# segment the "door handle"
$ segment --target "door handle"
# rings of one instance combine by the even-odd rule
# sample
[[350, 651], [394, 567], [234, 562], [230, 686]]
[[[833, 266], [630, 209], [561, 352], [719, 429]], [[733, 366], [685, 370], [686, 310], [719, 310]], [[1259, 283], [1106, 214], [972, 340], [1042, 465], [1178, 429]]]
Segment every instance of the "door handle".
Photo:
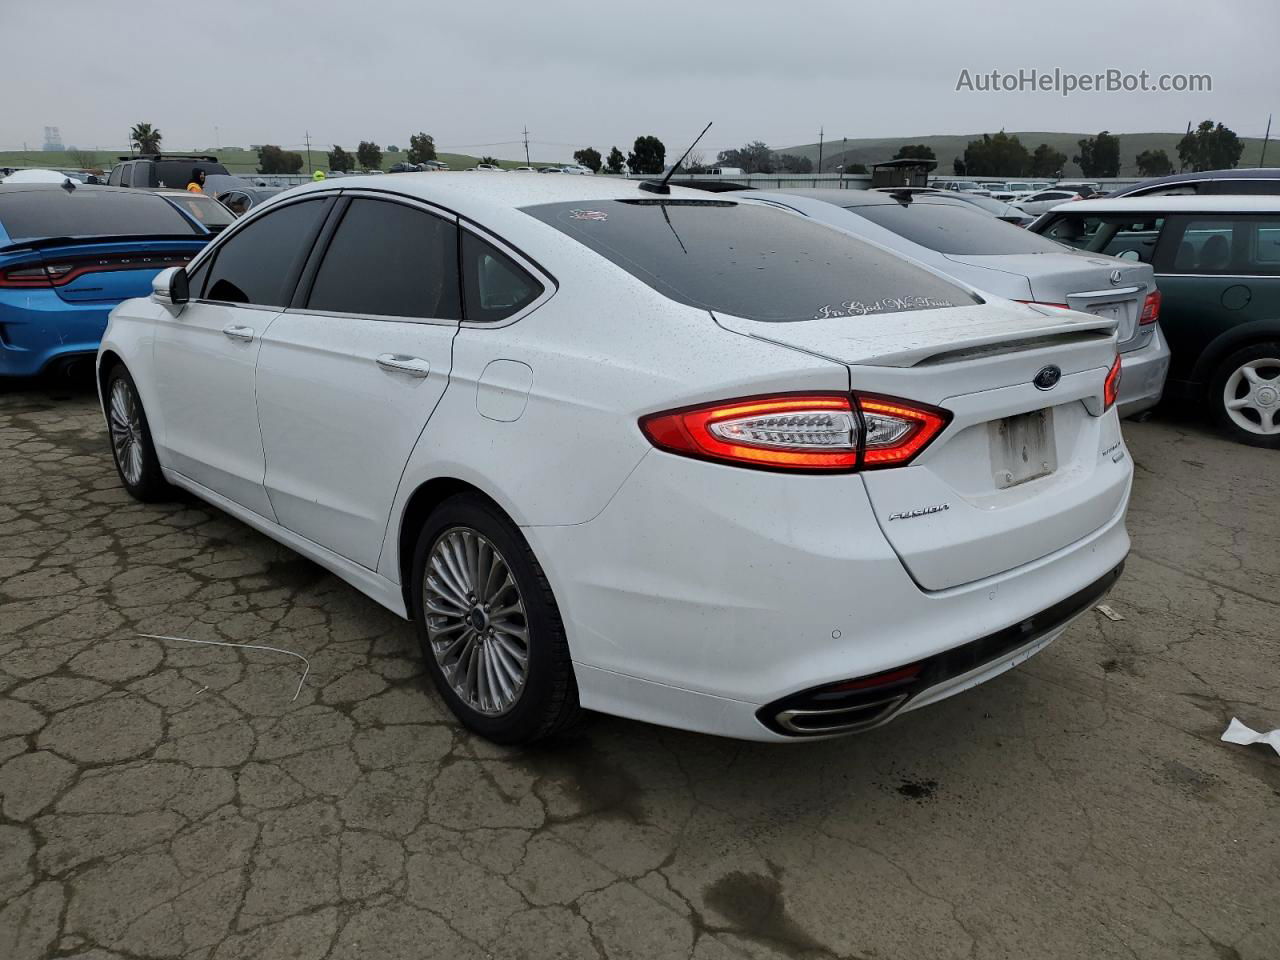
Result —
[[222, 329], [223, 334], [231, 339], [246, 342], [253, 341], [256, 332], [251, 327], [240, 325], [228, 325]]
[[400, 354], [382, 354], [377, 357], [376, 362], [381, 368], [393, 372], [406, 374], [415, 378], [424, 378], [428, 376], [430, 369], [430, 362], [421, 358]]

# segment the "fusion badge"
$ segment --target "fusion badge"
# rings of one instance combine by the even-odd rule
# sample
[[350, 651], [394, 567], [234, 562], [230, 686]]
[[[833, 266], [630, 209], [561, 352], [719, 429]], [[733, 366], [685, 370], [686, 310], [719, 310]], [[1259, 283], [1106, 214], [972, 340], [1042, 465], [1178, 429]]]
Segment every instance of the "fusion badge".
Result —
[[911, 519], [934, 514], [949, 510], [950, 508], [949, 503], [943, 503], [906, 511], [893, 512], [887, 519], [889, 521]]

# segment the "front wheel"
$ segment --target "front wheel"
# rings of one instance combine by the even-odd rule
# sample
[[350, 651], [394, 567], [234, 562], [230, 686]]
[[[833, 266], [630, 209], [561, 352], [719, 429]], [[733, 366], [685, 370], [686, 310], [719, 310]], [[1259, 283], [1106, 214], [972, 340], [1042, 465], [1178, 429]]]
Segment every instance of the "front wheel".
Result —
[[104, 403], [114, 461], [120, 480], [131, 496], [142, 502], [154, 502], [170, 499], [174, 490], [164, 478], [155, 450], [147, 419], [134, 382], [125, 365], [117, 363], [108, 373], [104, 394]]
[[569, 725], [579, 713], [577, 690], [564, 629], [548, 580], [518, 528], [492, 504], [480, 497], [466, 494], [448, 498], [430, 514], [418, 538], [413, 567], [412, 600], [424, 658], [437, 689], [464, 726], [495, 742], [509, 744], [527, 743], [551, 735]]
[[1210, 401], [1217, 421], [1235, 440], [1259, 447], [1280, 448], [1280, 343], [1264, 342], [1245, 347], [1229, 356], [1219, 367], [1210, 384]]

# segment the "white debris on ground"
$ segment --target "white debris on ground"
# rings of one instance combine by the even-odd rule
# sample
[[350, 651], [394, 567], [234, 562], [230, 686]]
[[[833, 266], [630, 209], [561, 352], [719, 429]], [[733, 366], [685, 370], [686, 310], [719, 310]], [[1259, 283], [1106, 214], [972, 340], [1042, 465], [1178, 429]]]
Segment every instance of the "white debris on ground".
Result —
[[1222, 735], [1221, 740], [1225, 742], [1242, 745], [1263, 744], [1271, 746], [1280, 755], [1280, 728], [1272, 730], [1266, 733], [1260, 733], [1252, 729], [1233, 717], [1229, 725]]

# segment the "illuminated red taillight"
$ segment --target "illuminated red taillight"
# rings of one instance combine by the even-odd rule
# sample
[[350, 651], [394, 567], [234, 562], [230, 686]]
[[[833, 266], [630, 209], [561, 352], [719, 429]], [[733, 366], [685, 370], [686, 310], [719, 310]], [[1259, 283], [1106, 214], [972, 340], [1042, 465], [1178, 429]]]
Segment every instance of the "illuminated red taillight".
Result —
[[946, 412], [890, 398], [833, 394], [795, 394], [741, 399], [653, 414], [640, 419], [641, 432], [658, 448], [690, 457], [759, 468], [819, 472], [845, 472], [866, 468], [901, 465], [917, 455], [945, 426], [950, 416]]
[[1162, 295], [1158, 290], [1147, 294], [1139, 320], [1140, 325], [1148, 325], [1157, 322], [1160, 312], [1162, 300]]
[[1104, 398], [1104, 411], [1110, 409], [1116, 402], [1119, 393], [1122, 371], [1121, 356], [1117, 355], [1105, 379], [1103, 392]]
[[865, 439], [861, 466], [868, 468], [901, 465], [911, 460], [942, 431], [950, 417], [943, 411], [888, 398], [859, 395], [857, 400], [865, 426]]

